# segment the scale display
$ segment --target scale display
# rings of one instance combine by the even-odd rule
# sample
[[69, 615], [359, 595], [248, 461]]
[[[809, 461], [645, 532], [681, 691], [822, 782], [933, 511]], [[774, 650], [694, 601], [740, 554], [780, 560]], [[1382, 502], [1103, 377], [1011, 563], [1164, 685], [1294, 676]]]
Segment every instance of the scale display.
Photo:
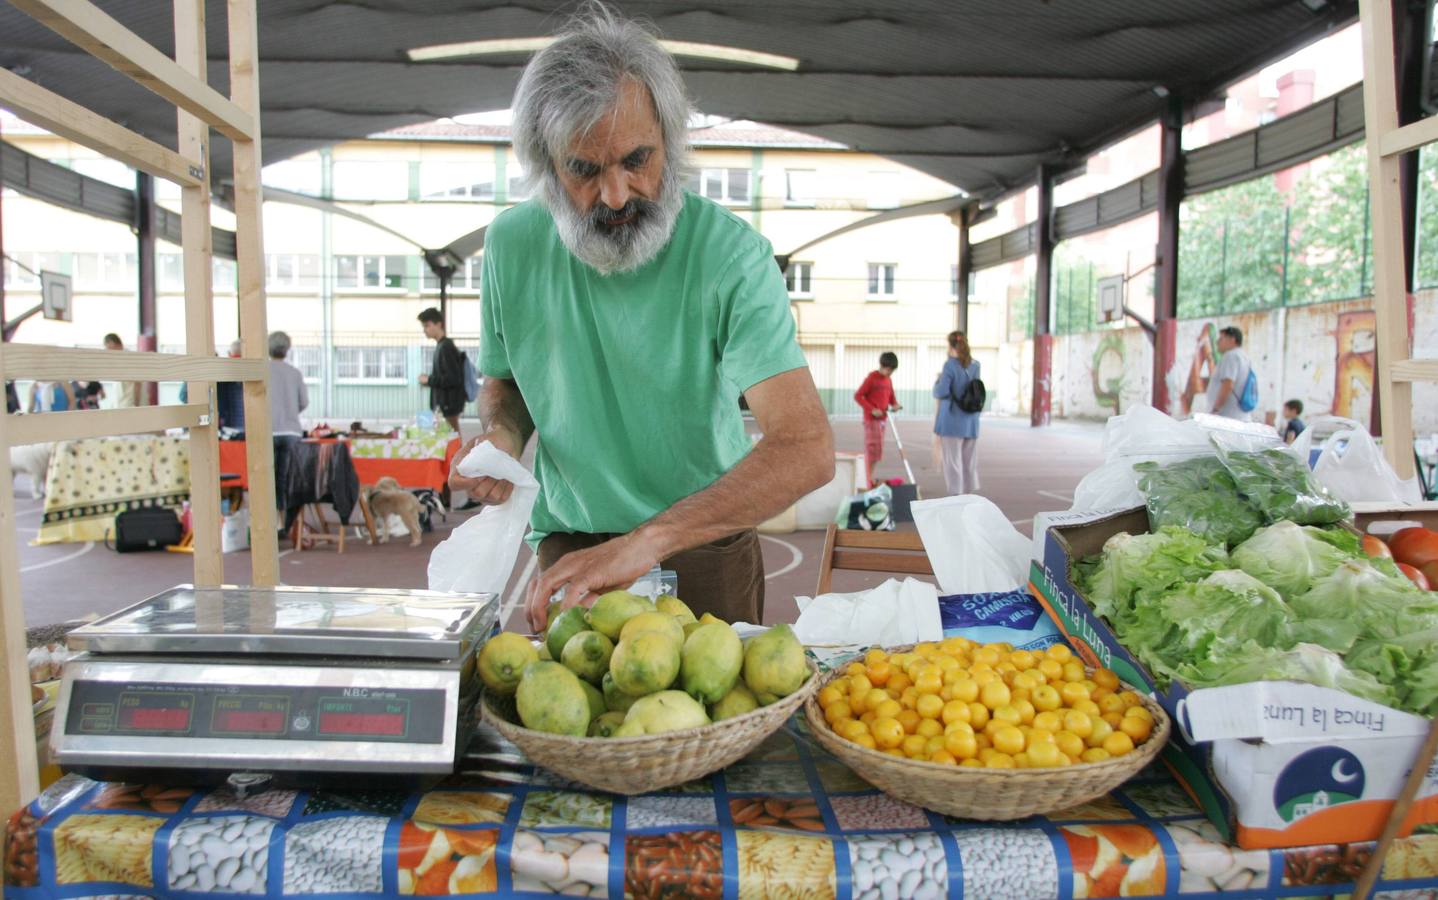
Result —
[[436, 744], [443, 741], [445, 693], [444, 689], [387, 689], [281, 686], [253, 688], [211, 684], [139, 683], [80, 680], [74, 683], [65, 730], [66, 734], [325, 741], [380, 741]]

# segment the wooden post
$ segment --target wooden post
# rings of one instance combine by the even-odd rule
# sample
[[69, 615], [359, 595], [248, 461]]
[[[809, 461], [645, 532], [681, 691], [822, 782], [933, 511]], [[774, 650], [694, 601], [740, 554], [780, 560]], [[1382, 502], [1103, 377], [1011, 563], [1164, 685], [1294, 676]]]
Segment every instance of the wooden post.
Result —
[[[21, 594], [20, 566], [16, 544], [16, 529], [8, 430], [14, 417], [3, 415], [0, 419], [0, 639], [3, 643], [3, 667], [0, 671], [0, 730], [0, 758], [14, 761], [0, 766], [0, 809], [16, 810], [40, 791], [27, 653], [25, 614]], [[3, 366], [4, 344], [0, 344], [0, 370]]]
[[[178, 150], [188, 163], [206, 174], [197, 187], [182, 187], [182, 230], [187, 354], [214, 355], [212, 276], [213, 259], [209, 183], [209, 125], [188, 111], [178, 110]], [[211, 416], [208, 424], [190, 430], [191, 527], [194, 535], [195, 584], [202, 587], [223, 584], [223, 562], [220, 549], [219, 460], [216, 417]], [[175, 58], [182, 69], [204, 80], [206, 69], [205, 9], [203, 0], [174, 0]], [[213, 406], [213, 381], [188, 381], [189, 400]]]
[[1376, 327], [1377, 384], [1385, 455], [1401, 479], [1414, 474], [1411, 382], [1394, 380], [1393, 365], [1411, 358], [1405, 284], [1402, 209], [1400, 190], [1401, 156], [1395, 152], [1385, 152], [1385, 139], [1399, 128], [1394, 55], [1394, 20], [1391, 0], [1361, 0], [1360, 13], [1364, 57], [1364, 88], [1366, 145], [1368, 153], [1373, 244], [1374, 300]]
[[[255, 124], [251, 141], [236, 141], [233, 146], [237, 252], [238, 306], [243, 357], [265, 361], [268, 356], [264, 257], [263, 253], [257, 33], [256, 12], [254, 0], [229, 0], [228, 17], [231, 98], [236, 106], [253, 117]], [[266, 380], [245, 382], [244, 391], [248, 480], [250, 493], [252, 585], [273, 587], [278, 581], [276, 510], [270, 411]]]

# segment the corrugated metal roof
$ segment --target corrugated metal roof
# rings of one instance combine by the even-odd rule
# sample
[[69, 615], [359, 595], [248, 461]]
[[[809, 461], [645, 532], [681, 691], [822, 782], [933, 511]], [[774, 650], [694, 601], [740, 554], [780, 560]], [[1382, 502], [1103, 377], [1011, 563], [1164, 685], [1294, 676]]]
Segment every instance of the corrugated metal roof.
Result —
[[[1292, 47], [1356, 18], [1356, 0], [1331, 0], [1317, 15], [1301, 0], [1054, 0], [889, 0], [881, 3], [853, 0], [733, 0], [721, 3], [619, 0], [622, 12], [650, 20], [665, 37], [794, 56], [801, 61], [796, 72], [757, 71], [725, 63], [682, 62], [693, 101], [705, 113], [764, 122], [895, 159], [980, 196], [991, 197], [1031, 180], [1038, 163], [1068, 163], [1158, 116], [1165, 101], [1154, 92], [1156, 85], [1196, 101]], [[425, 64], [407, 63], [408, 48], [484, 38], [529, 37], [552, 33], [573, 3], [539, 0], [521, 5], [499, 0], [368, 0], [335, 4], [310, 0], [264, 0], [259, 6], [264, 152], [267, 163], [340, 141], [467, 113], [507, 108], [524, 58]], [[168, 104], [87, 56], [9, 4], [0, 4], [0, 64], [173, 147], [175, 114]], [[168, 54], [172, 48], [170, 5], [146, 0], [108, 0], [103, 9]], [[225, 2], [207, 0], [212, 84], [224, 92]], [[213, 170], [228, 174], [228, 145], [213, 144]]]

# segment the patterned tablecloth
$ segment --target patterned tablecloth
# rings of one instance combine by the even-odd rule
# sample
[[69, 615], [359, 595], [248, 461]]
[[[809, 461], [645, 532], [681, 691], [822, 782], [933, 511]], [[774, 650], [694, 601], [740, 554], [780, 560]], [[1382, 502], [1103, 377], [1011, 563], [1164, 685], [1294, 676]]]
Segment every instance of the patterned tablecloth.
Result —
[[139, 436], [62, 442], [56, 445], [48, 471], [42, 523], [35, 543], [102, 541], [112, 529], [115, 515], [126, 509], [152, 505], [179, 507], [190, 495], [188, 439], [162, 436]]
[[[12, 898], [119, 896], [310, 895], [376, 896], [470, 894], [727, 898], [1044, 898], [1158, 896], [1312, 897], [1345, 894], [1372, 844], [1245, 852], [1225, 845], [1165, 770], [1154, 768], [1098, 801], [1040, 818], [1001, 824], [951, 819], [889, 798], [874, 790], [805, 736], [797, 718], [749, 757], [712, 777], [653, 795], [625, 798], [595, 793], [525, 764], [513, 747], [485, 728], [472, 744], [461, 773], [426, 793], [273, 790], [240, 801], [226, 789], [107, 784], [69, 775], [8, 820], [4, 851], [5, 894]], [[1401, 839], [1385, 861], [1377, 897], [1438, 898], [1438, 833]]]

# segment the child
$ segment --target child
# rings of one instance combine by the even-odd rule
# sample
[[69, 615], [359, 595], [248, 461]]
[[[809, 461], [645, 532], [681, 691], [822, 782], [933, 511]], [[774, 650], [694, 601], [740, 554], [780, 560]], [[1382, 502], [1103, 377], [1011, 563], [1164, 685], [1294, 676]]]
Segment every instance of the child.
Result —
[[1285, 443], [1292, 444], [1295, 440], [1305, 429], [1305, 424], [1300, 417], [1303, 411], [1303, 403], [1297, 399], [1291, 399], [1285, 403], [1284, 408], [1285, 425], [1282, 433]]
[[890, 377], [898, 365], [898, 358], [894, 352], [883, 352], [879, 359], [879, 369], [869, 374], [854, 396], [863, 410], [863, 419], [867, 476], [869, 487], [875, 486], [874, 471], [882, 456], [886, 423], [888, 412], [902, 409], [897, 402]]

